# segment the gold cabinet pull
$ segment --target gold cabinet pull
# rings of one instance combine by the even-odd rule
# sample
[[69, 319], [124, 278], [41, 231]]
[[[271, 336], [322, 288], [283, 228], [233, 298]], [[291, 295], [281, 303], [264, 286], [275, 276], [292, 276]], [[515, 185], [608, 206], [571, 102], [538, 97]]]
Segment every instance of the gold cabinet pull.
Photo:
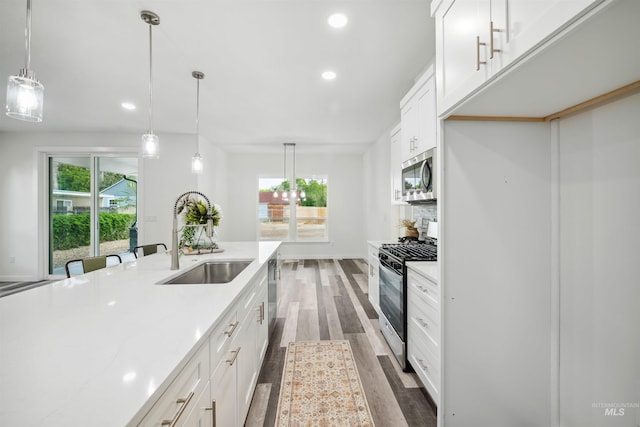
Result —
[[259, 316], [257, 321], [262, 325], [262, 324], [264, 320], [264, 302], [262, 302], [257, 308]]
[[494, 46], [494, 33], [498, 32], [498, 33], [502, 31], [499, 29], [494, 28], [494, 24], [493, 21], [490, 21], [490, 59], [493, 59], [494, 55], [494, 53], [499, 53], [502, 51], [499, 49], [495, 49]]
[[233, 356], [231, 359], [227, 359], [226, 361], [231, 367], [235, 362], [236, 360], [241, 347], [239, 347], [235, 350], [233, 350], [230, 352], [235, 354]]
[[228, 337], [230, 337], [233, 333], [237, 327], [239, 323], [239, 321], [237, 321], [233, 323], [229, 323], [230, 329], [224, 332], [224, 334]]
[[211, 407], [209, 407], [203, 408], [208, 411], [212, 411], [212, 427], [216, 427], [217, 422], [216, 419], [216, 400], [212, 400], [212, 404]]
[[477, 36], [476, 41], [476, 51], [477, 55], [476, 62], [476, 71], [480, 71], [480, 65], [485, 65], [488, 63], [485, 61], [480, 61], [480, 46], [486, 46], [486, 43], [482, 42], [480, 42], [480, 38], [481, 37]]
[[174, 416], [172, 420], [162, 420], [161, 425], [166, 426], [174, 427], [182, 414], [188, 405], [190, 401], [194, 395], [193, 391], [188, 394], [187, 398], [178, 398], [175, 403], [182, 404]]

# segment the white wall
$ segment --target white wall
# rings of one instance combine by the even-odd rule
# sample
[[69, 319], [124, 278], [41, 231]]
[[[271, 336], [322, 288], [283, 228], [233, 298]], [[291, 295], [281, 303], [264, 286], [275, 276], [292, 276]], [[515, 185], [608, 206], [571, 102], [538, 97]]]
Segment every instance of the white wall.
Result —
[[[309, 152], [298, 146], [296, 156], [296, 172], [298, 176], [317, 174], [326, 174], [328, 178], [328, 221], [329, 243], [299, 243], [282, 245], [281, 255], [286, 258], [366, 257], [366, 252], [362, 243], [365, 239], [363, 211], [363, 184], [362, 180], [363, 158], [362, 153], [337, 152], [333, 153]], [[228, 205], [223, 207], [225, 217], [220, 227], [235, 240], [256, 240], [258, 235], [257, 213], [258, 209], [258, 176], [262, 175], [281, 176], [283, 171], [283, 153], [227, 153], [227, 181]]]
[[223, 208], [223, 223], [216, 230], [216, 235], [219, 240], [233, 240], [228, 228], [223, 225], [228, 219], [227, 212], [225, 208], [229, 206], [227, 170], [227, 154], [216, 146], [200, 142], [200, 152], [204, 160], [205, 166], [203, 173], [198, 178], [197, 188], [210, 198], [210, 202], [218, 204]]
[[[0, 280], [36, 280], [44, 278], [44, 254], [39, 248], [47, 231], [46, 223], [39, 223], [39, 209], [43, 209], [41, 215], [44, 219], [47, 207], [37, 203], [45, 197], [38, 194], [38, 185], [43, 179], [38, 170], [37, 153], [42, 150], [52, 150], [56, 147], [78, 147], [79, 151], [91, 147], [119, 147], [137, 150], [141, 135], [90, 133], [48, 133], [0, 133], [0, 195], [5, 202], [0, 212]], [[159, 160], [144, 160], [141, 165], [142, 178], [139, 184], [140, 209], [139, 242], [161, 241], [171, 245], [171, 211], [176, 197], [182, 192], [196, 188], [196, 178], [190, 171], [190, 159], [193, 154], [193, 135], [160, 135], [161, 153]]]
[[[562, 426], [640, 426], [640, 317], [640, 151], [640, 93], [562, 120], [559, 125], [560, 193], [560, 350], [560, 416]], [[636, 404], [624, 410], [624, 415], [605, 416], [605, 407], [592, 405], [601, 403]]]
[[551, 176], [549, 132], [547, 123], [507, 123], [446, 121], [444, 127], [442, 178], [446, 197], [443, 201], [440, 234], [443, 294], [443, 407], [438, 412], [446, 426], [543, 426], [549, 424], [551, 385], [551, 289], [551, 257], [549, 253], [551, 238]]

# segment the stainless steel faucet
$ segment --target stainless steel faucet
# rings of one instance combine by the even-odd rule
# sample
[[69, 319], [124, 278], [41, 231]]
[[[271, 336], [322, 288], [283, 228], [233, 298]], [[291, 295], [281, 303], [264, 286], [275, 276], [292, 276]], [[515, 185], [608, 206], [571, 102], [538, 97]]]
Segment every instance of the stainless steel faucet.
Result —
[[179, 196], [176, 200], [173, 210], [172, 242], [171, 257], [171, 270], [175, 270], [179, 269], [179, 254], [180, 248], [178, 247], [179, 243], [178, 234], [179, 233], [178, 226], [178, 205], [180, 201], [187, 196], [193, 194], [198, 195], [205, 199], [207, 206], [207, 213], [209, 214], [209, 218], [207, 221], [207, 232], [206, 230], [207, 237], [213, 237], [213, 219], [211, 218], [212, 210], [211, 204], [206, 195], [198, 191], [187, 191]]

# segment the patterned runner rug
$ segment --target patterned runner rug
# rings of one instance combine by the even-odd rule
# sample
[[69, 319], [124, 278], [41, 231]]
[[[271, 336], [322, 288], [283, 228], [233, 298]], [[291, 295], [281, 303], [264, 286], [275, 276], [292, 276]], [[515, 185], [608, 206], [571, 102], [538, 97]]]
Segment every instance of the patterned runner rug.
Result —
[[359, 427], [373, 427], [374, 423], [369, 408], [355, 364], [349, 341], [343, 340], [329, 340], [331, 341], [289, 342], [285, 361], [275, 424], [278, 427], [302, 426], [307, 427], [336, 427], [340, 426]]

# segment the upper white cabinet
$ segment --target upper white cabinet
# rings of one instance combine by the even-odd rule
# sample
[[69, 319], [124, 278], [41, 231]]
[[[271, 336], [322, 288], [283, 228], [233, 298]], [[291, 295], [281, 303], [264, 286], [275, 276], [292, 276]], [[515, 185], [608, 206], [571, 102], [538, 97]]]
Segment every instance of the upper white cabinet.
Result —
[[391, 205], [406, 204], [402, 199], [402, 151], [401, 128], [399, 123], [391, 132], [390, 137], [390, 168], [391, 190]]
[[490, 79], [560, 30], [565, 26], [603, 0], [433, 0], [432, 5], [432, 12], [435, 16], [436, 26], [436, 56], [438, 88], [438, 114], [443, 115]]
[[419, 154], [436, 146], [436, 103], [435, 84], [433, 76], [433, 68], [431, 65], [427, 70], [417, 81], [416, 83], [400, 102], [401, 114], [401, 161], [405, 161]]

